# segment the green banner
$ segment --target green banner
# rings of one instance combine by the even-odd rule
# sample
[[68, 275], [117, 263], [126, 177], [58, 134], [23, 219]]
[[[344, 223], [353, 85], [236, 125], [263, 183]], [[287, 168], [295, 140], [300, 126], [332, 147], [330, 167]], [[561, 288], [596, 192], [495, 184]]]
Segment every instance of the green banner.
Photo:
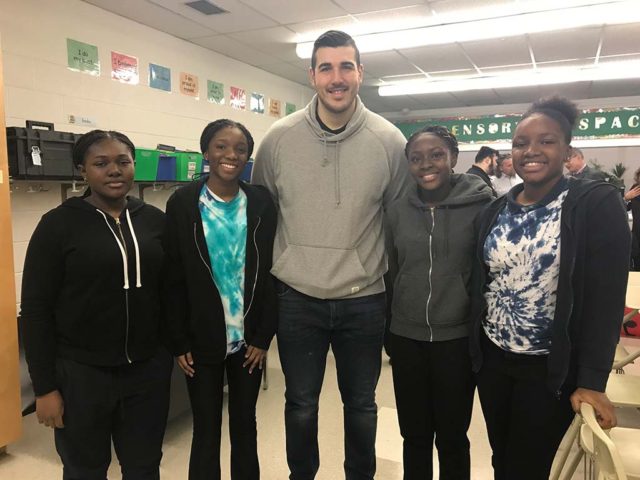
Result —
[[[476, 143], [506, 141], [510, 141], [521, 116], [491, 116], [472, 118], [456, 118], [428, 119], [414, 122], [396, 123], [396, 125], [407, 138], [416, 131], [427, 125], [439, 125], [447, 127], [457, 138], [460, 143]], [[640, 109], [634, 108], [629, 109], [602, 111], [586, 111], [582, 113], [573, 132], [576, 139], [593, 139], [631, 137], [640, 137]]]
[[98, 48], [95, 46], [67, 38], [68, 67], [73, 70], [81, 71], [96, 75], [100, 75], [100, 65], [98, 53]]

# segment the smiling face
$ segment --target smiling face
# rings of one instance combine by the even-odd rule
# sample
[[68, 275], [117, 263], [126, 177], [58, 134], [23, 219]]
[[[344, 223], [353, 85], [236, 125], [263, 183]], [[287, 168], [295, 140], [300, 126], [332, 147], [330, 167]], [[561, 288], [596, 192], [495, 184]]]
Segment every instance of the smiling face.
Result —
[[340, 47], [323, 47], [318, 49], [315, 54], [316, 65], [314, 69], [310, 70], [310, 80], [317, 93], [319, 102], [319, 113], [322, 119], [323, 113], [333, 115], [340, 115], [354, 108], [356, 99], [363, 76], [363, 66], [357, 64], [355, 48], [348, 46]]
[[433, 192], [449, 186], [451, 174], [451, 170], [455, 165], [457, 161], [457, 155], [453, 154], [444, 140], [437, 135], [430, 133], [422, 133], [414, 139], [409, 147], [407, 154], [410, 172], [420, 188]]
[[131, 151], [128, 146], [117, 140], [108, 138], [92, 144], [85, 153], [83, 163], [79, 165], [80, 172], [87, 182], [93, 195], [106, 202], [111, 202], [123, 199], [132, 187], [134, 176], [134, 163]]
[[535, 113], [520, 122], [516, 129], [512, 143], [512, 153], [513, 163], [516, 173], [522, 178], [525, 185], [530, 184], [538, 188], [553, 187], [563, 174], [563, 167], [564, 161], [568, 156], [570, 148], [565, 139], [565, 135], [559, 123], [553, 119], [541, 113]]
[[241, 175], [248, 160], [248, 143], [246, 138], [242, 131], [236, 127], [226, 127], [217, 131], [210, 141], [207, 149], [204, 153], [204, 157], [208, 160], [210, 167], [210, 174], [212, 178], [223, 183], [236, 183]]

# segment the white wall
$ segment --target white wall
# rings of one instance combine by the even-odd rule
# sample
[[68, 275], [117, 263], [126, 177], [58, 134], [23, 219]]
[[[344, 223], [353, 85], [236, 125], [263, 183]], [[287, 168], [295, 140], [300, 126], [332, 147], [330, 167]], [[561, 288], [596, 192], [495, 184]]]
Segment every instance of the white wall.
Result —
[[[154, 148], [159, 142], [198, 151], [200, 134], [206, 123], [219, 118], [231, 118], [244, 124], [251, 131], [257, 145], [276, 118], [267, 115], [232, 109], [228, 104], [228, 92], [231, 85], [244, 88], [248, 95], [253, 91], [278, 99], [284, 102], [294, 103], [299, 109], [307, 104], [313, 93], [311, 89], [234, 60], [77, 0], [0, 0], [0, 29], [4, 66], [5, 96], [5, 116], [7, 126], [25, 126], [25, 119], [53, 122], [58, 131], [84, 132], [97, 127], [84, 127], [68, 124], [67, 115], [72, 114], [95, 118], [98, 128], [119, 130], [130, 136], [136, 146]], [[60, 185], [55, 183], [34, 184], [15, 182], [12, 189], [12, 202], [17, 303], [20, 298], [21, 273], [28, 241], [41, 215], [61, 202]], [[98, 46], [102, 74], [97, 77], [67, 69], [66, 38]], [[134, 86], [111, 80], [111, 50], [138, 57], [140, 73], [140, 85]], [[150, 62], [172, 68], [172, 93], [148, 88], [148, 66]], [[199, 76], [200, 100], [179, 93], [179, 76], [182, 71]], [[206, 98], [207, 78], [225, 84], [226, 106], [210, 104]], [[147, 188], [144, 198], [162, 209], [170, 192], [166, 190], [154, 192]]]

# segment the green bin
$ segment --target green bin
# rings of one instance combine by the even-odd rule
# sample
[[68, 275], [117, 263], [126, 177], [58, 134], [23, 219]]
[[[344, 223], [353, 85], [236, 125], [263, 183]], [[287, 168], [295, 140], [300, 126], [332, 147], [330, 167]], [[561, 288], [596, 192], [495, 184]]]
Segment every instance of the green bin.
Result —
[[135, 174], [134, 181], [156, 181], [160, 151], [149, 149], [135, 148]]
[[201, 154], [196, 152], [177, 152], [175, 153], [177, 160], [177, 171], [176, 180], [179, 181], [189, 182], [193, 180], [194, 175], [199, 175], [202, 171], [202, 161], [203, 159]]

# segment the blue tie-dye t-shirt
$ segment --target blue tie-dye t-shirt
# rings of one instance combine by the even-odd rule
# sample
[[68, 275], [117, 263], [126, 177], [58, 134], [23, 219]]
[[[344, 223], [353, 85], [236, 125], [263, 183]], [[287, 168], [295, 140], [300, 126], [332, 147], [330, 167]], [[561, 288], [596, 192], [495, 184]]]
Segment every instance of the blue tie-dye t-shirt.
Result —
[[244, 288], [247, 221], [246, 211], [247, 201], [246, 194], [241, 190], [231, 201], [226, 202], [211, 192], [205, 184], [202, 189], [199, 200], [199, 207], [201, 215], [203, 228], [213, 274], [213, 279], [219, 292], [224, 310], [227, 336], [227, 355], [237, 352], [245, 344], [244, 335]]
[[488, 309], [484, 329], [488, 337], [505, 351], [537, 355], [548, 354], [551, 346], [552, 326], [555, 310], [560, 262], [560, 236], [562, 204], [568, 192], [568, 182], [563, 178], [540, 203], [528, 206], [522, 206], [515, 202], [515, 195], [521, 191], [522, 186], [508, 193], [507, 202], [497, 219], [484, 244], [484, 258], [489, 270], [487, 288], [484, 294]]

